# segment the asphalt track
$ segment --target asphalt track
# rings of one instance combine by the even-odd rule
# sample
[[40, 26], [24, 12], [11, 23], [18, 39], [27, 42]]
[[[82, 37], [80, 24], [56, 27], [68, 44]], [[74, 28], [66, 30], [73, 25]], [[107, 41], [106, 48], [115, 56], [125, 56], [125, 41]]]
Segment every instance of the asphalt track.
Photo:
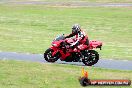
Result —
[[[38, 62], [45, 63], [49, 63], [45, 61], [42, 54], [32, 54], [26, 53], [28, 54], [23, 53], [9, 52], [0, 52], [0, 60], [14, 60], [27, 61]], [[98, 63], [93, 66], [97, 67], [110, 69], [123, 70], [132, 70], [132, 61], [123, 60], [119, 60], [105, 59], [100, 59]], [[59, 60], [55, 63], [62, 64], [69, 64], [79, 66], [86, 66], [81, 62], [64, 62]]]

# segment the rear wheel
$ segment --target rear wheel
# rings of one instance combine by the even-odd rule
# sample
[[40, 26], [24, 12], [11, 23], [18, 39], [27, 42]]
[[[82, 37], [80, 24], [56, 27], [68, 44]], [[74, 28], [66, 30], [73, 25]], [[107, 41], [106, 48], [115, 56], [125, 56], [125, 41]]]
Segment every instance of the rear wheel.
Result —
[[58, 56], [54, 56], [53, 58], [52, 54], [53, 50], [50, 48], [46, 50], [44, 54], [44, 57], [47, 62], [53, 62], [57, 61], [59, 57]]
[[91, 66], [97, 63], [99, 59], [99, 55], [97, 51], [93, 50], [88, 50], [90, 51], [85, 52], [84, 59], [82, 61], [85, 65], [90, 66]]

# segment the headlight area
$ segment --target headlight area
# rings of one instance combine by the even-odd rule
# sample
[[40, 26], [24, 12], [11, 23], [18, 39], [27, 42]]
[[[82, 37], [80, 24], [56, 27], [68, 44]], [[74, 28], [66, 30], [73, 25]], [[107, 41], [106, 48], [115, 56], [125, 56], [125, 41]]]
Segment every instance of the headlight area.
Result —
[[57, 44], [52, 44], [52, 46], [57, 47]]

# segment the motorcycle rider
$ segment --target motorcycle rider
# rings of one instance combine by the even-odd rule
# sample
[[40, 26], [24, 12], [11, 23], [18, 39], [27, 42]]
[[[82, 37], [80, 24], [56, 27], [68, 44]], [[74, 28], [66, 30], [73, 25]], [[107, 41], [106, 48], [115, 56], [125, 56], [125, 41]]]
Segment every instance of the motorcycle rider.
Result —
[[88, 47], [89, 46], [89, 42], [88, 37], [85, 33], [81, 28], [79, 24], [74, 24], [72, 28], [72, 33], [67, 36], [65, 36], [65, 38], [69, 38], [75, 36], [75, 42], [73, 44], [72, 43], [70, 47], [73, 49], [76, 47], [80, 50], [84, 50], [83, 49]]

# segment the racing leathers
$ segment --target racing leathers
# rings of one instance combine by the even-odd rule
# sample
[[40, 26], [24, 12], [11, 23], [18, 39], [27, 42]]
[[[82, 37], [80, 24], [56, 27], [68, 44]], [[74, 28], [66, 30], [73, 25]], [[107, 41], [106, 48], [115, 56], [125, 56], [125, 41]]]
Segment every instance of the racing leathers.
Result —
[[89, 46], [89, 42], [88, 37], [85, 33], [85, 32], [81, 30], [82, 31], [80, 31], [77, 33], [76, 34], [72, 33], [67, 36], [65, 36], [65, 38], [69, 38], [75, 36], [75, 42], [71, 44], [71, 46], [72, 48], [77, 47], [81, 50], [82, 50], [87, 47]]

